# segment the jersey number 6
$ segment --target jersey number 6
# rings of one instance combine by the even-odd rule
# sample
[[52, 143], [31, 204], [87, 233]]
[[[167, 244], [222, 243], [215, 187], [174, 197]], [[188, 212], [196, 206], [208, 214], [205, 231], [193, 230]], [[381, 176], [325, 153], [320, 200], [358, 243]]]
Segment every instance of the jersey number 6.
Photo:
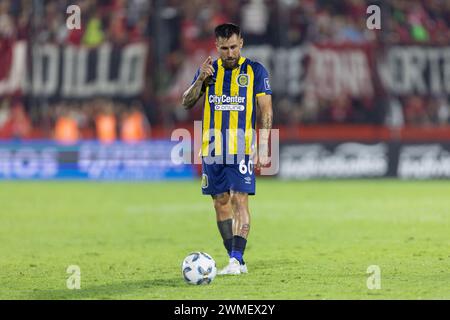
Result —
[[241, 174], [246, 174], [248, 170], [249, 175], [253, 173], [253, 164], [252, 160], [249, 160], [248, 163], [248, 167], [245, 163], [245, 161], [243, 158], [239, 164], [239, 170]]

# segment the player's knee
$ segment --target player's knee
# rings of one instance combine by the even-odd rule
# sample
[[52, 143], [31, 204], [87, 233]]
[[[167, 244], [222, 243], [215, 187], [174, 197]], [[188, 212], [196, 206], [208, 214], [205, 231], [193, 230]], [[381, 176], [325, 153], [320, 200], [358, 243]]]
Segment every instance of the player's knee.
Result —
[[237, 193], [233, 193], [231, 196], [231, 202], [232, 206], [240, 211], [246, 208], [247, 208], [247, 195], [245, 194]]
[[224, 210], [225, 212], [226, 205], [222, 204], [218, 202], [214, 201], [214, 205], [215, 211], [219, 214], [221, 214]]
[[228, 193], [224, 193], [213, 197], [214, 206], [216, 210], [220, 210], [228, 205], [229, 199], [230, 197]]

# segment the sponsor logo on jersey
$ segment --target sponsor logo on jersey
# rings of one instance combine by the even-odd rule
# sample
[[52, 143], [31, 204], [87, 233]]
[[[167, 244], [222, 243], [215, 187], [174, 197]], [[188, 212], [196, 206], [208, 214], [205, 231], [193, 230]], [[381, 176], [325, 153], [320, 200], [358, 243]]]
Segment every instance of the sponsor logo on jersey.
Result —
[[208, 100], [210, 104], [214, 104], [215, 105], [214, 109], [218, 111], [245, 111], [245, 106], [244, 108], [246, 97], [234, 96], [229, 96], [225, 95], [219, 96], [213, 95], [209, 95]]
[[215, 95], [209, 95], [208, 99], [209, 103], [212, 103], [217, 105], [220, 104], [245, 104], [245, 97], [237, 96], [231, 96], [223, 95], [219, 96]]
[[244, 110], [244, 106], [242, 105], [216, 105], [215, 108], [215, 110], [220, 111], [242, 111]]

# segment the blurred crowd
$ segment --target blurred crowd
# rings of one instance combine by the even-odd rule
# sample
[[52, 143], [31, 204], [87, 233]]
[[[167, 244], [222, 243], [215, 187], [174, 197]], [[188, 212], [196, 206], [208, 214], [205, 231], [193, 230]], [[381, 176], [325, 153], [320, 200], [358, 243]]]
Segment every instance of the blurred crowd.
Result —
[[[71, 45], [95, 48], [106, 42], [118, 47], [136, 41], [149, 41], [151, 37], [151, 27], [152, 1], [142, 0], [83, 0], [79, 1], [59, 0], [32, 1], [26, 0], [0, 0], [0, 58], [6, 62], [6, 50], [14, 41], [23, 40], [34, 43], [51, 43], [61, 45]], [[122, 100], [101, 97], [79, 100], [46, 100], [22, 95], [18, 93], [11, 96], [0, 97], [0, 137], [11, 137], [16, 138], [32, 136], [33, 131], [40, 135], [66, 142], [73, 142], [80, 138], [87, 139], [97, 138], [104, 142], [120, 140], [129, 142], [143, 140], [151, 135], [149, 118], [155, 113], [154, 106], [147, 105], [150, 92], [134, 99]], [[72, 4], [78, 5], [81, 13], [81, 29], [68, 29], [66, 25], [67, 9]], [[4, 72], [5, 64], [0, 65], [0, 77]]]
[[[69, 44], [91, 46], [96, 46], [106, 41], [121, 44], [149, 37], [149, 22], [152, 2], [145, 0], [83, 0], [79, 1], [61, 0], [39, 0], [35, 1], [19, 0], [1, 0], [0, 5], [0, 33], [1, 37], [15, 40], [26, 39], [36, 42], [49, 42], [61, 44]], [[68, 15], [66, 11], [69, 6], [75, 4], [80, 8], [81, 16], [81, 29], [70, 30], [65, 26]]]
[[[49, 130], [40, 132], [44, 137], [51, 138], [61, 142], [72, 143], [80, 139], [97, 139], [105, 143], [110, 143], [118, 140], [131, 143], [145, 140], [151, 136], [151, 128], [147, 117], [144, 112], [142, 103], [138, 100], [134, 100], [129, 103], [120, 102], [116, 100], [103, 98], [96, 98], [83, 101], [62, 101], [46, 106], [40, 106], [39, 111], [46, 115], [38, 117], [43, 121], [38, 124], [41, 128], [49, 128]], [[0, 105], [0, 137], [5, 136], [18, 139], [31, 136], [34, 124], [32, 120], [33, 115], [27, 113], [21, 98], [4, 98]]]
[[[163, 118], [175, 122], [201, 118], [201, 108], [187, 113], [178, 108], [178, 98], [192, 78], [193, 73], [204, 57], [215, 50], [212, 30], [216, 24], [232, 21], [240, 25], [244, 36], [244, 46], [263, 45], [288, 48], [311, 43], [357, 44], [370, 43], [382, 48], [392, 44], [403, 45], [448, 45], [450, 41], [450, 1], [442, 0], [388, 0], [382, 1], [354, 0], [272, 0], [217, 1], [196, 0], [187, 2], [179, 1], [167, 1], [165, 10], [170, 13], [165, 16], [170, 31], [168, 40], [170, 51], [165, 60], [168, 78], [166, 83], [171, 83], [165, 97], [166, 106]], [[341, 95], [335, 99], [328, 99], [304, 94], [299, 97], [288, 97], [274, 93], [275, 108], [274, 121], [280, 124], [322, 124], [345, 123], [427, 126], [450, 124], [450, 109], [448, 97], [420, 96], [416, 95], [396, 97], [377, 97], [373, 99], [356, 99], [346, 94]], [[378, 5], [383, 13], [381, 21], [382, 32], [369, 30], [366, 24], [368, 5]]]
[[[107, 42], [118, 46], [135, 41], [146, 41], [149, 47], [148, 80], [144, 94], [131, 101], [120, 101], [99, 97], [85, 101], [43, 101], [17, 95], [10, 97], [0, 97], [0, 135], [24, 136], [34, 127], [44, 128], [46, 134], [56, 136], [73, 126], [70, 136], [99, 137], [98, 115], [105, 115], [114, 121], [103, 121], [114, 127], [115, 138], [121, 138], [125, 120], [130, 114], [140, 114], [143, 130], [148, 136], [150, 126], [174, 127], [181, 122], [201, 119], [201, 107], [187, 113], [180, 106], [180, 97], [204, 57], [215, 50], [213, 30], [216, 24], [233, 21], [241, 26], [246, 46], [263, 44], [275, 47], [290, 47], [311, 43], [375, 43], [382, 47], [392, 43], [405, 44], [449, 45], [450, 41], [450, 0], [381, 0], [377, 1], [359, 0], [189, 0], [72, 0], [0, 0], [0, 78], [4, 75], [7, 62], [2, 54], [12, 41], [24, 39], [33, 42], [47, 42], [95, 47]], [[357, 100], [345, 95], [334, 100], [321, 99], [311, 107], [307, 96], [293, 98], [278, 96], [274, 91], [275, 122], [295, 125], [305, 123], [363, 123], [397, 125], [440, 125], [449, 123], [449, 97], [408, 96], [396, 97], [389, 96], [373, 101]], [[380, 5], [382, 12], [382, 32], [374, 32], [366, 28], [367, 6], [373, 4]], [[82, 30], [68, 30], [66, 26], [67, 6], [77, 3], [82, 13]]]

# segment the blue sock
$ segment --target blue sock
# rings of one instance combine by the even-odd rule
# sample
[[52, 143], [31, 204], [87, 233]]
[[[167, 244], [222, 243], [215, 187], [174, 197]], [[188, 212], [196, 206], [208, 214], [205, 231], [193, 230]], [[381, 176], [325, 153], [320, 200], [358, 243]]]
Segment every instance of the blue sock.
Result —
[[247, 241], [245, 238], [238, 236], [233, 236], [232, 249], [231, 253], [230, 258], [236, 258], [242, 265], [245, 264], [243, 257]]
[[242, 255], [243, 255], [242, 252], [238, 251], [232, 251], [230, 257], [231, 258], [235, 258], [240, 262], [238, 263], [243, 264]]
[[227, 239], [223, 241], [225, 247], [227, 251], [229, 257], [231, 257], [232, 245], [232, 238], [228, 239]]

